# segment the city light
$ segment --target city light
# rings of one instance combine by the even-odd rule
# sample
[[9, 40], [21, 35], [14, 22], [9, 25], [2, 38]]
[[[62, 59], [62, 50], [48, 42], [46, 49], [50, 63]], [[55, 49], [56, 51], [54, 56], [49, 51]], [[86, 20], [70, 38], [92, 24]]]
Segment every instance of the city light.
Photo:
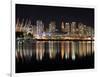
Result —
[[[20, 22], [21, 21], [17, 20], [16, 27], [16, 33], [18, 32], [22, 33], [20, 37], [19, 35], [16, 39], [18, 41], [16, 42], [17, 46], [16, 51], [16, 58], [20, 58], [18, 56], [20, 55], [21, 58], [32, 55], [33, 53], [37, 53], [34, 55], [36, 55], [36, 59], [38, 60], [42, 60], [45, 55], [43, 54], [45, 53], [49, 54], [50, 59], [55, 58], [58, 51], [60, 52], [61, 59], [67, 58], [65, 59], [67, 59], [71, 57], [73, 61], [74, 60], [76, 59], [76, 55], [80, 56], [80, 57], [88, 55], [94, 52], [94, 51], [93, 47], [94, 48], [92, 44], [94, 43], [92, 43], [94, 40], [94, 34], [92, 33], [95, 33], [90, 31], [93, 31], [92, 27], [87, 26], [82, 23], [72, 22], [73, 23], [65, 22], [61, 22], [61, 31], [59, 32], [60, 33], [56, 32], [56, 25], [57, 26], [55, 21], [51, 21], [47, 30], [46, 32], [44, 29], [45, 26], [41, 19], [36, 21], [36, 25], [33, 24], [32, 25], [30, 19], [28, 22], [27, 20], [28, 24], [24, 24], [26, 23], [26, 21], [22, 22], [24, 21]], [[31, 46], [30, 43], [34, 44], [35, 46], [36, 47]], [[23, 45], [25, 44], [28, 43], [27, 47]], [[75, 24], [77, 23], [78, 25]], [[57, 30], [58, 31], [59, 31], [59, 29]], [[26, 47], [27, 49], [24, 48]], [[47, 43], [47, 47], [46, 45]], [[30, 40], [31, 39], [33, 40]]]

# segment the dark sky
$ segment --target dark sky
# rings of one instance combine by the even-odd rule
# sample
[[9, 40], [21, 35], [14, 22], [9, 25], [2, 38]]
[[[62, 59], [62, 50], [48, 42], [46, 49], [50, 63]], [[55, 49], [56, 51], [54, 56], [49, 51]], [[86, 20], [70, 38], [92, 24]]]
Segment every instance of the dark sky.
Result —
[[21, 21], [24, 17], [24, 19], [31, 19], [32, 23], [36, 24], [36, 20], [42, 20], [45, 24], [49, 24], [51, 20], [52, 21], [56, 21], [56, 24], [59, 25], [60, 25], [62, 21], [67, 22], [73, 22], [71, 21], [82, 22], [84, 24], [89, 25], [93, 27], [94, 25], [94, 9], [92, 8], [83, 8], [67, 7], [59, 7], [55, 6], [57, 7], [47, 6], [31, 5], [16, 4], [16, 20], [18, 17]]

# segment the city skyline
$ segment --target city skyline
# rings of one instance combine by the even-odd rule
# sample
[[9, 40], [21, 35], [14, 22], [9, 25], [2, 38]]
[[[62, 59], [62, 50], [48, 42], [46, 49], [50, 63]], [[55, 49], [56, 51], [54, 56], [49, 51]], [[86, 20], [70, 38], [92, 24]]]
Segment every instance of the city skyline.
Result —
[[36, 35], [40, 35], [41, 33], [41, 36], [45, 35], [49, 35], [50, 36], [52, 34], [56, 34], [60, 35], [63, 34], [61, 35], [65, 34], [65, 36], [79, 36], [77, 37], [83, 36], [88, 37], [89, 36], [94, 37], [94, 29], [93, 28], [82, 23], [73, 22], [69, 23], [70, 22], [64, 22], [62, 21], [60, 26], [60, 30], [59, 27], [58, 29], [55, 21], [51, 21], [48, 25], [48, 27], [47, 27], [43, 24], [46, 24], [41, 20], [37, 20], [35, 24], [35, 25], [30, 22], [32, 21], [28, 20], [27, 21], [25, 20], [24, 22], [24, 19], [21, 23], [19, 20], [20, 19], [17, 19], [16, 26], [16, 32], [22, 32], [26, 33], [24, 32], [32, 34], [33, 36]]
[[92, 8], [83, 8], [71, 7], [67, 7], [67, 10], [66, 7], [60, 7], [54, 6], [56, 7], [50, 6], [48, 6], [44, 7], [46, 6], [31, 5], [26, 5], [16, 4], [16, 21], [19, 17], [20, 20], [25, 19], [29, 19], [33, 22], [31, 23], [35, 23], [37, 19], [38, 20], [42, 20], [45, 24], [43, 25], [47, 25], [50, 21], [54, 21], [58, 23], [55, 23], [59, 26], [58, 27], [62, 24], [59, 23], [63, 21], [66, 22], [73, 22], [73, 21], [77, 22], [81, 22], [88, 25], [89, 26], [94, 27], [94, 9]]
[[92, 8], [88, 8], [68, 7], [50, 6], [36, 5], [17, 4], [15, 5], [16, 10], [15, 19], [16, 20], [15, 25], [15, 59], [16, 66], [15, 64], [16, 70], [15, 68], [16, 73], [29, 72], [49, 71], [60, 70], [82, 69], [90, 69], [94, 68], [94, 52], [95, 54], [94, 45], [94, 9]]

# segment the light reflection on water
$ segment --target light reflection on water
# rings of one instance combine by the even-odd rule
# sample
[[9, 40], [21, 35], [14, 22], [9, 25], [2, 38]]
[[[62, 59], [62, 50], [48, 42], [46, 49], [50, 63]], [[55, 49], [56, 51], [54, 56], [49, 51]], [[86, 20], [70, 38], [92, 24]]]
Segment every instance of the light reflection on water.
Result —
[[16, 57], [17, 59], [22, 58], [23, 60], [23, 56], [25, 59], [25, 57], [32, 58], [32, 56], [35, 56], [36, 60], [42, 60], [47, 53], [49, 58], [50, 59], [54, 59], [55, 57], [60, 55], [61, 59], [67, 59], [72, 58], [70, 59], [75, 60], [77, 56], [80, 57], [81, 57], [93, 54], [94, 52], [94, 41], [40, 41], [28, 40], [24, 40], [22, 41], [16, 41]]

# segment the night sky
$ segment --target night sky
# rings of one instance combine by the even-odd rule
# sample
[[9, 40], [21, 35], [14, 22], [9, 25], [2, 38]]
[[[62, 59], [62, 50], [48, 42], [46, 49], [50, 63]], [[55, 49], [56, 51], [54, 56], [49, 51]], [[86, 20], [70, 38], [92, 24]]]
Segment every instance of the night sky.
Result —
[[68, 7], [62, 7], [54, 6], [53, 8], [53, 6], [33, 5], [20, 4], [16, 4], [16, 19], [18, 19], [19, 17], [20, 21], [24, 18], [26, 21], [26, 19], [30, 19], [34, 25], [35, 23], [36, 25], [36, 20], [42, 20], [44, 24], [44, 25], [48, 25], [50, 22], [51, 21], [55, 21], [57, 26], [60, 26], [62, 21], [67, 22], [74, 22], [72, 21], [79, 22], [83, 22], [81, 23], [88, 25], [86, 26], [90, 26], [94, 27], [94, 9], [92, 8], [84, 8]]

